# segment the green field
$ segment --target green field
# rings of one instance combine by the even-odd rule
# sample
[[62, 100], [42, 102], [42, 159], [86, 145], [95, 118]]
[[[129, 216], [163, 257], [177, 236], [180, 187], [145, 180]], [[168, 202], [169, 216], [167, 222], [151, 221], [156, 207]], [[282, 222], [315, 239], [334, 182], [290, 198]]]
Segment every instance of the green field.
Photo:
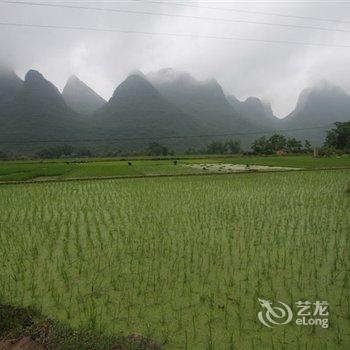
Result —
[[128, 166], [128, 161], [124, 159], [72, 159], [49, 161], [13, 162], [15, 161], [0, 162], [0, 183], [6, 181], [21, 181], [37, 179], [39, 180], [50, 179], [59, 179], [61, 180], [74, 178], [101, 177], [116, 177], [182, 174], [201, 173], [205, 173], [205, 170], [198, 170], [188, 167], [188, 165], [198, 163], [219, 163], [242, 164], [293, 167], [309, 169], [334, 168], [341, 167], [350, 167], [350, 158], [347, 154], [341, 157], [317, 158], [307, 155], [305, 156], [257, 156], [205, 157], [189, 158], [191, 157], [180, 158], [176, 166], [173, 163], [172, 159], [132, 159], [132, 166]]
[[[12, 305], [34, 307], [50, 317], [58, 319], [74, 327], [88, 327], [109, 334], [139, 332], [163, 344], [165, 349], [330, 349], [350, 349], [350, 231], [349, 208], [350, 170], [320, 171], [212, 176], [152, 178], [0, 186], [0, 257], [0, 300]], [[257, 298], [284, 302], [292, 306], [298, 300], [328, 301], [330, 326], [327, 330], [317, 326], [298, 326], [294, 323], [267, 328], [258, 321], [257, 314], [261, 309]], [[85, 176], [85, 170], [59, 162], [52, 165], [52, 176], [55, 170], [65, 177], [77, 170], [79, 176]], [[98, 173], [102, 167], [111, 167], [111, 174], [121, 171], [116, 162], [88, 163], [89, 175]], [[343, 166], [349, 159], [322, 159], [319, 165]], [[295, 166], [301, 162], [307, 168], [312, 159], [295, 157]], [[271, 157], [261, 162], [279, 162], [281, 158]], [[19, 164], [14, 164], [11, 171], [18, 171]], [[146, 167], [146, 161], [140, 161], [140, 167]], [[249, 158], [254, 164], [261, 160]]]

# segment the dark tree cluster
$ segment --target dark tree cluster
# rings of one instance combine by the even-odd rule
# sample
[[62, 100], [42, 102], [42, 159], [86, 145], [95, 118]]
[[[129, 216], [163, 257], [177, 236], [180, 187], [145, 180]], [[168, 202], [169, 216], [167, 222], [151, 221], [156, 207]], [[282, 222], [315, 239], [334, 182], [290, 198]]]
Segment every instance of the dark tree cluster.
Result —
[[9, 159], [9, 156], [4, 152], [0, 151], [0, 158], [1, 160], [5, 160]]
[[264, 154], [266, 155], [275, 154], [279, 152], [288, 153], [307, 153], [311, 152], [311, 143], [307, 140], [304, 141], [304, 144], [299, 140], [293, 137], [291, 138], [286, 138], [284, 135], [275, 134], [268, 138], [265, 136], [261, 137], [253, 142], [252, 149], [255, 154]]
[[205, 151], [206, 154], [238, 154], [241, 150], [240, 144], [239, 140], [227, 140], [223, 142], [217, 141], [215, 141], [211, 142], [207, 147]]
[[331, 130], [327, 132], [327, 135], [324, 143], [324, 147], [332, 150], [338, 150], [342, 151], [346, 153], [350, 153], [350, 120], [349, 122], [339, 123], [341, 122], [335, 123], [336, 128]]
[[156, 156], [163, 156], [172, 155], [175, 153], [170, 151], [169, 152], [168, 148], [161, 144], [157, 142], [153, 142], [149, 144], [147, 151], [146, 150], [147, 155]]
[[36, 157], [38, 158], [45, 159], [50, 159], [68, 157], [91, 157], [92, 155], [91, 151], [87, 149], [79, 149], [75, 150], [72, 146], [68, 145], [64, 145], [62, 146], [54, 146], [42, 149], [36, 153]]
[[189, 148], [186, 152], [186, 154], [219, 154], [219, 155], [224, 154], [237, 154], [241, 152], [241, 148], [240, 141], [231, 139], [221, 142], [223, 141], [213, 141], [206, 146], [205, 148], [199, 149], [197, 150], [193, 148]]

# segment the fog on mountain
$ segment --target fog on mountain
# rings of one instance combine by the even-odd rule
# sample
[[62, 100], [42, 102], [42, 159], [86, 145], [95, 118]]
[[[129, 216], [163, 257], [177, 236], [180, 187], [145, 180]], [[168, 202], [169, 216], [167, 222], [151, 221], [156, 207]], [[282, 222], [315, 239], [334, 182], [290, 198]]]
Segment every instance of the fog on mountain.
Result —
[[[98, 152], [105, 152], [117, 146], [107, 140], [114, 139], [118, 147], [137, 151], [143, 149], [150, 141], [164, 138], [162, 142], [178, 152], [182, 152], [189, 147], [199, 147], [223, 135], [229, 135], [240, 140], [243, 148], [248, 149], [255, 138], [264, 134], [268, 136], [277, 130], [285, 130], [287, 137], [308, 138], [315, 146], [323, 141], [325, 134], [325, 126], [331, 128], [334, 123], [349, 120], [350, 98], [343, 90], [329, 83], [325, 83], [302, 90], [295, 110], [283, 120], [275, 117], [268, 102], [252, 96], [241, 102], [232, 95], [226, 95], [221, 87], [215, 79], [199, 81], [187, 73], [168, 68], [146, 74], [135, 72], [118, 85], [108, 103], [75, 75], [69, 78], [61, 94], [57, 88], [40, 73], [34, 70], [28, 71], [23, 82], [11, 69], [0, 68], [0, 121], [2, 125], [0, 138], [8, 152], [31, 153], [43, 146], [39, 141], [51, 140], [49, 142], [76, 141]], [[26, 140], [33, 143], [23, 145]], [[15, 139], [19, 144], [12, 143]]]

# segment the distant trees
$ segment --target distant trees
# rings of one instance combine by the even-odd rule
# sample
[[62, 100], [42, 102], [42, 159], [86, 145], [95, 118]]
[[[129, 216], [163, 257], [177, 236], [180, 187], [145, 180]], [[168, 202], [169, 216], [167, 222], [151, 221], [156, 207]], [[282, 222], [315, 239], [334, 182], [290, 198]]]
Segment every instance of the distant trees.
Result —
[[59, 158], [63, 156], [68, 156], [72, 154], [73, 152], [73, 147], [68, 145], [64, 145], [62, 146], [54, 146], [43, 149], [37, 152], [36, 155], [39, 158]]
[[[69, 157], [91, 157], [95, 155], [89, 149], [83, 148], [75, 148], [70, 145], [63, 145], [61, 146], [54, 146], [45, 148], [35, 153], [35, 157], [43, 159], [49, 159]], [[113, 157], [142, 155], [161, 156], [170, 156], [175, 153], [171, 151], [166, 147], [158, 142], [153, 142], [148, 145], [148, 147], [138, 152], [129, 152], [117, 149], [104, 155], [108, 157]], [[103, 153], [98, 155], [103, 156]]]
[[7, 160], [5, 159], [9, 159], [9, 157], [5, 152], [1, 151], [0, 152], [0, 159]]
[[222, 142], [220, 141], [213, 141], [205, 148], [203, 153], [206, 154], [237, 154], [241, 151], [240, 142], [239, 140], [235, 140], [231, 139]]
[[269, 142], [269, 140], [264, 136], [261, 137], [253, 142], [252, 147], [253, 152], [257, 154], [271, 154], [272, 152]]
[[241, 152], [240, 140], [228, 139], [230, 140], [222, 141], [213, 141], [209, 143], [206, 147], [199, 149], [191, 148], [187, 149], [186, 154], [190, 155], [193, 154], [218, 154], [216, 155], [225, 154], [237, 154]]
[[227, 147], [225, 143], [218, 141], [213, 141], [207, 146], [205, 154], [222, 154], [226, 153], [227, 149]]
[[187, 155], [193, 155], [198, 154], [198, 150], [194, 149], [196, 148], [191, 147], [189, 148], [185, 151], [186, 156]]
[[291, 138], [287, 139], [285, 146], [285, 148], [287, 153], [301, 153], [302, 151], [303, 145], [302, 147], [302, 142], [293, 137], [294, 138]]
[[311, 145], [309, 141], [305, 139], [304, 146], [301, 141], [293, 137], [287, 139], [284, 135], [275, 134], [268, 138], [263, 136], [253, 142], [252, 149], [255, 154], [267, 154], [265, 155], [274, 154], [279, 152], [294, 153], [307, 153], [311, 151]]
[[337, 150], [341, 150], [347, 153], [350, 153], [350, 120], [349, 122], [339, 123], [341, 122], [335, 123], [336, 128], [331, 130], [327, 132], [326, 138], [324, 143], [324, 147], [331, 149]]
[[312, 147], [310, 141], [306, 140], [304, 142], [304, 149], [305, 153], [309, 153], [312, 152]]
[[164, 146], [157, 142], [153, 142], [148, 145], [147, 153], [148, 155], [159, 156], [165, 156], [169, 154], [168, 148]]
[[109, 157], [118, 157], [123, 155], [123, 151], [120, 149], [118, 148], [114, 150], [107, 153], [106, 156]]
[[231, 140], [226, 141], [226, 145], [228, 153], [233, 154], [237, 154], [241, 152], [241, 145], [239, 140], [235, 140], [231, 139]]
[[61, 146], [54, 146], [43, 149], [37, 152], [36, 155], [37, 158], [45, 159], [49, 159], [67, 157], [90, 157], [92, 156], [92, 152], [90, 150], [82, 148], [75, 150], [74, 150], [72, 146], [68, 145], [65, 145]]
[[93, 155], [93, 154], [89, 149], [83, 148], [79, 148], [81, 149], [76, 150], [74, 153], [75, 156], [80, 157], [92, 157]]
[[277, 134], [273, 134], [269, 139], [269, 145], [273, 154], [280, 150], [285, 150], [286, 148], [287, 140], [285, 136]]

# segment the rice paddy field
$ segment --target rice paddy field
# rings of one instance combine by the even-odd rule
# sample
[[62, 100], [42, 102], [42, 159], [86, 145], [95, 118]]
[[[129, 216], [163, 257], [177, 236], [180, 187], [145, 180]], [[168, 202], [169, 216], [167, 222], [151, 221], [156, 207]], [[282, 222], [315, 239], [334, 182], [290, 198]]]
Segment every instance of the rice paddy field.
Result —
[[[138, 332], [155, 340], [166, 349], [350, 349], [350, 169], [343, 170], [272, 173], [252, 173], [235, 175], [130, 179], [12, 185], [0, 186], [0, 299], [9, 304], [19, 306], [33, 306], [48, 316], [62, 321], [75, 328], [87, 327], [110, 334]], [[293, 322], [268, 328], [259, 322], [258, 313], [261, 309], [258, 298], [274, 301], [282, 301], [292, 307], [298, 300], [320, 300], [329, 302], [329, 328], [314, 326], [298, 326]]]
[[0, 161], [0, 182], [13, 181], [30, 181], [59, 180], [110, 177], [141, 177], [145, 176], [202, 174], [214, 169], [207, 168], [206, 164], [212, 165], [220, 164], [265, 166], [274, 167], [282, 167], [308, 169], [341, 168], [347, 167], [350, 168], [350, 155], [315, 158], [309, 155], [289, 156], [238, 156], [215, 156], [189, 157], [183, 156], [178, 159], [175, 166], [172, 158], [164, 159], [155, 158], [131, 159], [96, 158], [47, 160], [41, 161], [36, 160], [18, 161]]

